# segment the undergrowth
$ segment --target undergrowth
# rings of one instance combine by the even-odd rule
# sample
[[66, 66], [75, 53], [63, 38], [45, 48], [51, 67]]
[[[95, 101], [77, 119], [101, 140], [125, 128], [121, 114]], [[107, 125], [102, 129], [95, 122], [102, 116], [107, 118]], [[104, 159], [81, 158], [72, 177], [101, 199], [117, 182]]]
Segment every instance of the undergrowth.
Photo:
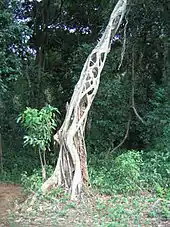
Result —
[[85, 227], [89, 226], [116, 227], [126, 227], [130, 226], [134, 227], [141, 226], [145, 227], [158, 225], [163, 226], [167, 226], [170, 222], [169, 212], [168, 211], [170, 204], [168, 200], [162, 199], [157, 196], [150, 193], [144, 192], [133, 195], [119, 195], [109, 196], [98, 194], [93, 194], [93, 197], [85, 197], [80, 200], [82, 202], [70, 201], [68, 196], [60, 192], [57, 194], [51, 194], [44, 197], [40, 196], [38, 200], [30, 207], [19, 207], [19, 210], [8, 220], [11, 222], [21, 224], [28, 227], [35, 226], [75, 226], [79, 227], [81, 226]]
[[[91, 226], [114, 227], [119, 226], [123, 227], [130, 226], [154, 226], [159, 223], [163, 226], [169, 225], [170, 221], [170, 183], [168, 177], [168, 159], [166, 155], [158, 154], [156, 156], [146, 152], [133, 150], [124, 152], [116, 157], [110, 157], [107, 159], [100, 157], [96, 158], [91, 155], [88, 162], [90, 182], [93, 189], [93, 197], [83, 197], [80, 203], [70, 201], [68, 195], [60, 188], [56, 189], [52, 189], [49, 193], [44, 196], [39, 194], [38, 199], [32, 207], [28, 206], [8, 218], [11, 224], [16, 222], [29, 227], [33, 225], [58, 226], [58, 225], [77, 226]], [[17, 179], [28, 193], [38, 192], [43, 182], [40, 165], [31, 163], [28, 167], [26, 159], [23, 164], [28, 171], [24, 171], [24, 166], [16, 165], [15, 171], [10, 173], [14, 175], [8, 179]], [[53, 171], [53, 167], [48, 165], [47, 172], [47, 176], [51, 175]], [[163, 165], [167, 171], [162, 173]], [[19, 172], [21, 166], [22, 171]], [[31, 168], [36, 166], [36, 168]]]
[[102, 159], [97, 159], [92, 155], [89, 161], [89, 172], [91, 184], [101, 192], [111, 195], [115, 193], [133, 193], [139, 191], [148, 190], [154, 192], [159, 188], [163, 188], [165, 190], [169, 190], [170, 186], [170, 166], [169, 157], [166, 152], [162, 153], [138, 151], [133, 150], [131, 151], [127, 151], [116, 157], [115, 158], [111, 156], [107, 159], [101, 158]]
[[21, 176], [26, 170], [29, 176], [30, 175], [31, 175], [34, 169], [38, 169], [40, 165], [40, 163], [38, 157], [32, 151], [31, 153], [28, 149], [16, 151], [8, 150], [8, 149], [4, 152], [3, 157], [3, 171], [0, 175], [0, 182], [10, 183], [16, 183], [20, 184], [21, 182]]

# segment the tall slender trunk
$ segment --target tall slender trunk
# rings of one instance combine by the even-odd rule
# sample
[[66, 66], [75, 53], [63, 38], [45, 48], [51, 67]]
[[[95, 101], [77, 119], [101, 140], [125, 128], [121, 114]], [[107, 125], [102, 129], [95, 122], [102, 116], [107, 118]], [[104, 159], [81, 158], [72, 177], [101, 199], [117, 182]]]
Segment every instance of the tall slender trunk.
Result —
[[76, 199], [80, 195], [82, 190], [82, 186], [86, 184], [88, 180], [87, 161], [87, 156], [85, 142], [84, 138], [84, 134], [88, 113], [98, 89], [100, 81], [100, 76], [106, 60], [107, 55], [110, 51], [111, 45], [112, 40], [116, 33], [121, 23], [125, 13], [126, 12], [127, 0], [119, 0], [114, 9], [111, 15], [107, 26], [100, 40], [87, 59], [82, 70], [80, 78], [78, 82], [75, 87], [70, 103], [67, 107], [66, 116], [62, 126], [54, 138], [60, 145], [60, 151], [58, 160], [57, 165], [53, 174], [42, 186], [42, 192], [46, 192], [49, 188], [55, 185], [64, 187], [66, 191], [70, 193], [72, 199]]
[[3, 172], [3, 156], [2, 143], [2, 137], [0, 132], [0, 161], [1, 175]]

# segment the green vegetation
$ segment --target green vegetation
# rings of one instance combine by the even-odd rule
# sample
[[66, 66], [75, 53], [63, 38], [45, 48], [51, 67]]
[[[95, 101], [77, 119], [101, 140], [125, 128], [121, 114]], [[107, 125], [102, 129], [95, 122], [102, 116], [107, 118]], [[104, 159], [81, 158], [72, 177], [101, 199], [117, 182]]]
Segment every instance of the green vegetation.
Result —
[[54, 111], [59, 113], [57, 109], [49, 105], [40, 110], [28, 108], [18, 117], [17, 122], [21, 122], [21, 123], [24, 128], [26, 132], [26, 134], [24, 137], [24, 145], [29, 145], [38, 150], [41, 164], [42, 172], [42, 176], [45, 180], [46, 178], [46, 153], [47, 149], [50, 150], [50, 144], [53, 130], [55, 130], [56, 126], [57, 126], [54, 119], [55, 117]]
[[[70, 201], [62, 188], [53, 189], [43, 197], [39, 192], [38, 199], [32, 207], [30, 213], [25, 211], [28, 207], [23, 208], [21, 214], [17, 213], [9, 219], [12, 224], [18, 219], [24, 227], [29, 226], [31, 222], [37, 225], [52, 226], [63, 225], [70, 223], [70, 226], [100, 226], [104, 227], [145, 226], [165, 226], [170, 224], [170, 85], [170, 8], [168, 0], [148, 0], [144, 5], [142, 0], [133, 0], [129, 6], [129, 11], [118, 34], [119, 39], [113, 40], [112, 47], [101, 76], [101, 81], [98, 93], [87, 120], [86, 139], [88, 162], [89, 182], [91, 186], [83, 191], [84, 196], [80, 203]], [[51, 176], [55, 168], [59, 152], [59, 148], [53, 144], [52, 136], [60, 127], [65, 116], [66, 109], [86, 58], [100, 37], [107, 22], [113, 6], [112, 2], [103, 0], [59, 1], [33, 1], [1, 0], [0, 5], [0, 133], [2, 140], [0, 144], [0, 155], [1, 167], [0, 182], [15, 183], [20, 184], [29, 195], [38, 192], [45, 179]], [[126, 46], [122, 65], [119, 67], [124, 39], [124, 26], [128, 19], [126, 34]]]
[[97, 165], [100, 168], [96, 168], [96, 164], [94, 166], [90, 171], [91, 175], [92, 183], [93, 184], [100, 188], [104, 194], [105, 193], [112, 195], [114, 193], [127, 193], [135, 191], [141, 190], [140, 186], [141, 184], [141, 168], [143, 163], [142, 160], [140, 153], [137, 151], [127, 151], [127, 153], [124, 153], [110, 161], [106, 161], [104, 165], [102, 167], [102, 162], [101, 160], [101, 165]]

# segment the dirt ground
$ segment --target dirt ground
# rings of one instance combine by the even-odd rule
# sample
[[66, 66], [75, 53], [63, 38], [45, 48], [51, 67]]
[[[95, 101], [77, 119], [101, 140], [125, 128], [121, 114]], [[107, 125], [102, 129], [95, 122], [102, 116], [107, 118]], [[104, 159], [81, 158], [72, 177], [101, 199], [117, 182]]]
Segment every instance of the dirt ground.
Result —
[[[0, 184], [0, 227], [24, 227], [28, 226], [30, 227], [34, 226], [38, 227], [45, 226], [69, 227], [80, 226], [102, 226], [100, 225], [107, 226], [117, 226], [127, 226], [166, 227], [170, 227], [170, 220], [165, 218], [161, 215], [162, 205], [161, 207], [162, 200], [153, 196], [151, 193], [142, 193], [140, 195], [125, 197], [119, 195], [111, 197], [104, 196], [97, 194], [93, 196], [85, 197], [84, 198], [81, 203], [71, 201], [65, 197], [58, 198], [54, 197], [49, 200], [43, 198], [39, 198], [33, 206], [29, 207], [29, 210], [24, 208], [17, 210], [14, 211], [14, 205], [23, 205], [26, 198], [23, 193], [20, 186], [12, 184]], [[9, 214], [11, 214], [10, 221], [12, 220], [12, 225], [8, 224]], [[119, 221], [121, 225], [117, 225], [117, 221]], [[20, 202], [15, 204], [16, 199]], [[135, 224], [136, 220], [140, 225]], [[155, 216], [155, 212], [157, 212], [157, 216]], [[169, 204], [166, 208], [169, 209]], [[13, 218], [16, 220], [13, 223]], [[14, 212], [16, 216], [14, 216]]]
[[8, 227], [9, 225], [7, 221], [7, 219], [9, 212], [12, 208], [15, 200], [17, 199], [21, 199], [22, 197], [21, 189], [18, 185], [8, 184], [0, 184], [0, 227]]

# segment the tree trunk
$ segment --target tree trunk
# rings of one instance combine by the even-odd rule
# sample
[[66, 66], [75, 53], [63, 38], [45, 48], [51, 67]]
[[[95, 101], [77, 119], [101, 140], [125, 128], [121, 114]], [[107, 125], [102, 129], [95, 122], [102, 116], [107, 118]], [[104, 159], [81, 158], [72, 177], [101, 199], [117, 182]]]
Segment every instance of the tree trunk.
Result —
[[2, 143], [2, 137], [0, 132], [0, 164], [1, 174], [3, 174], [3, 156]]
[[85, 144], [84, 135], [85, 127], [88, 113], [98, 89], [100, 81], [100, 76], [106, 60], [107, 55], [110, 51], [112, 39], [115, 35], [121, 23], [125, 13], [126, 12], [127, 0], [119, 0], [114, 9], [112, 13], [108, 24], [100, 40], [87, 59], [82, 70], [80, 78], [78, 82], [75, 87], [70, 103], [67, 107], [66, 116], [62, 126], [58, 132], [54, 137], [55, 141], [59, 142], [60, 147], [60, 151], [58, 160], [57, 165], [53, 174], [42, 186], [42, 192], [44, 193], [53, 186], [62, 186], [65, 190], [71, 194], [71, 199], [76, 199], [80, 194], [83, 186], [88, 182], [87, 159], [86, 148]]

